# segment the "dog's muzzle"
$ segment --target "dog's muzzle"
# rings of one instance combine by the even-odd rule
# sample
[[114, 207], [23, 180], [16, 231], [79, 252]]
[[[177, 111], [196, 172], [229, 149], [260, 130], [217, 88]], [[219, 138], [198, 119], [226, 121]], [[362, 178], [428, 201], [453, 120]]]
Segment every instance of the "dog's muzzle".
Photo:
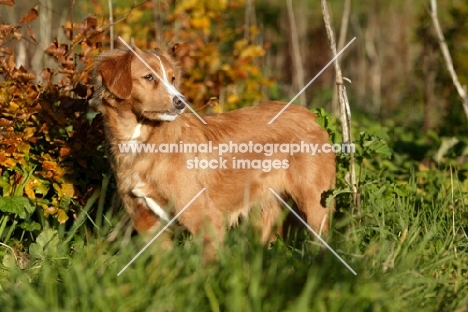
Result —
[[173, 103], [176, 109], [182, 110], [185, 106], [185, 97], [181, 96], [174, 96], [173, 101]]

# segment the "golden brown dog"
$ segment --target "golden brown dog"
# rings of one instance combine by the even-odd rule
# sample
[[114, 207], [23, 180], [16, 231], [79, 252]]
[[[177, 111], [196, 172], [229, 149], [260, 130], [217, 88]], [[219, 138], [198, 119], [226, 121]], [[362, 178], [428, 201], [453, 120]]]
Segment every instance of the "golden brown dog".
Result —
[[[315, 144], [319, 146], [328, 143], [328, 134], [315, 121], [316, 116], [304, 108], [291, 105], [271, 124], [267, 123], [284, 107], [285, 103], [271, 102], [214, 116], [204, 116], [206, 126], [192, 113], [183, 114], [185, 108], [184, 99], [177, 90], [180, 83], [180, 70], [168, 54], [161, 51], [147, 52], [136, 49], [137, 54], [155, 71], [150, 70], [133, 52], [126, 50], [115, 50], [101, 55], [96, 66], [98, 86], [95, 98], [100, 101], [99, 107], [104, 117], [106, 134], [119, 193], [138, 233], [146, 233], [172, 218], [204, 188], [207, 189], [178, 217], [178, 222], [195, 235], [202, 233], [207, 257], [214, 256], [215, 246], [222, 241], [227, 227], [237, 224], [240, 217], [246, 218], [256, 209], [261, 217], [262, 241], [267, 242], [272, 236], [272, 230], [282, 210], [282, 205], [269, 188], [284, 197], [293, 199], [311, 227], [318, 232], [327, 231], [329, 209], [321, 204], [321, 196], [335, 184], [335, 153], [292, 152], [285, 147], [291, 144]], [[190, 150], [182, 148], [185, 143], [192, 145]], [[132, 144], [142, 150], [129, 149]], [[168, 145], [172, 147], [172, 153], [167, 152]], [[154, 152], [158, 147], [166, 152]]]

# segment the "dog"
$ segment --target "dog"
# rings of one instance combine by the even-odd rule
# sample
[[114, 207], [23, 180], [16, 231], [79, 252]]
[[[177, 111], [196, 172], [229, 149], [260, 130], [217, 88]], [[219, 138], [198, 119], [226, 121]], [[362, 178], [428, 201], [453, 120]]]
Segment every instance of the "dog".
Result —
[[[294, 142], [306, 142], [321, 145], [328, 143], [328, 134], [316, 121], [316, 116], [305, 108], [291, 105], [269, 125], [269, 122], [287, 104], [279, 102], [266, 102], [259, 105], [212, 116], [204, 116], [205, 125], [195, 114], [185, 113], [185, 99], [178, 90], [181, 82], [181, 70], [167, 51], [142, 51], [135, 47], [134, 51], [118, 49], [100, 55], [95, 66], [97, 85], [95, 96], [99, 110], [103, 115], [106, 139], [119, 194], [137, 232], [141, 234], [152, 233], [181, 211], [189, 202], [194, 200], [178, 218], [177, 222], [195, 236], [200, 235], [204, 243], [204, 252], [207, 259], [214, 258], [228, 228], [253, 215], [258, 215], [262, 242], [267, 243], [275, 238], [273, 231], [282, 227], [277, 222], [284, 208], [270, 188], [283, 198], [292, 198], [308, 224], [318, 233], [327, 231], [331, 209], [323, 204], [323, 195], [334, 187], [336, 171], [334, 153], [289, 153], [284, 151], [284, 147]], [[122, 144], [145, 144], [149, 146], [181, 146], [185, 143], [214, 148], [210, 150], [194, 150], [170, 153], [154, 152], [122, 152]], [[248, 146], [259, 149], [263, 146], [277, 147], [268, 153], [257, 152]], [[220, 155], [219, 145], [229, 149]]]

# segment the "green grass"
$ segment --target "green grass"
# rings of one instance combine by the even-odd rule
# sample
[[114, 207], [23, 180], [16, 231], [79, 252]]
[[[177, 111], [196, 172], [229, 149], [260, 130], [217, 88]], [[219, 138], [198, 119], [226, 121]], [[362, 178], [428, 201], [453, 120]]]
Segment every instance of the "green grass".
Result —
[[[2, 245], [3, 264], [0, 270], [0, 306], [3, 311], [262, 311], [465, 311], [468, 307], [468, 239], [464, 231], [468, 228], [466, 207], [459, 192], [455, 191], [452, 199], [451, 189], [434, 182], [423, 196], [412, 178], [398, 197], [391, 189], [392, 185], [384, 181], [376, 181], [363, 186], [361, 201], [361, 218], [351, 215], [342, 207], [327, 239], [329, 243], [358, 274], [354, 276], [337, 258], [302, 229], [298, 236], [307, 238], [279, 240], [269, 249], [262, 247], [247, 226], [242, 226], [230, 232], [220, 253], [219, 262], [204, 266], [201, 261], [201, 251], [196, 242], [188, 238], [170, 250], [164, 251], [155, 244], [146, 251], [119, 276], [117, 274], [145, 244], [140, 237], [134, 237], [123, 245], [121, 236], [115, 243], [108, 243], [100, 236], [75, 235], [67, 245], [53, 230], [46, 230], [29, 251], [29, 264], [20, 270], [11, 249]], [[16, 258], [28, 254], [15, 251]]]

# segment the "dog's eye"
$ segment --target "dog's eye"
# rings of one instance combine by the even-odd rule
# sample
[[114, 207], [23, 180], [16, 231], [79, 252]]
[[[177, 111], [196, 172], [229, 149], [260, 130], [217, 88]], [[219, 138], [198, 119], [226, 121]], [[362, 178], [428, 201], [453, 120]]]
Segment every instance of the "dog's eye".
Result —
[[154, 81], [154, 79], [152, 75], [153, 74], [149, 74], [145, 76], [144, 77], [142, 77], [148, 81]]
[[177, 78], [173, 77], [172, 78], [172, 84], [176, 83], [175, 82], [175, 79]]

